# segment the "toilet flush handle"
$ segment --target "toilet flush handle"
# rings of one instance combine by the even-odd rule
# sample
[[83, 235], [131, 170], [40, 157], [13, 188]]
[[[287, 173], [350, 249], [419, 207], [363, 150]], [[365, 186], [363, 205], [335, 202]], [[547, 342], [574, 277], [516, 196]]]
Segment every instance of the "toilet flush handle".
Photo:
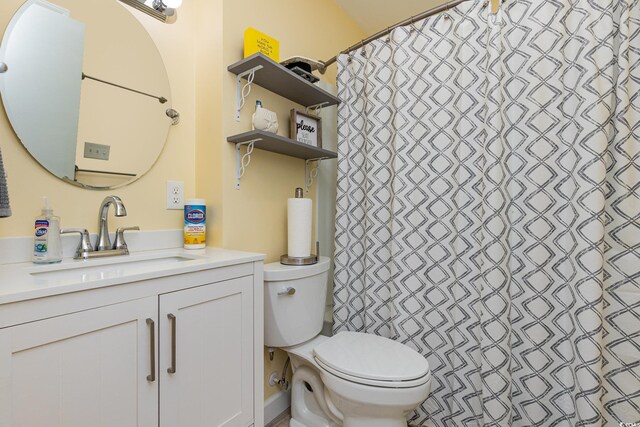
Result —
[[276, 294], [279, 296], [290, 296], [294, 295], [296, 291], [295, 288], [289, 287], [286, 288]]

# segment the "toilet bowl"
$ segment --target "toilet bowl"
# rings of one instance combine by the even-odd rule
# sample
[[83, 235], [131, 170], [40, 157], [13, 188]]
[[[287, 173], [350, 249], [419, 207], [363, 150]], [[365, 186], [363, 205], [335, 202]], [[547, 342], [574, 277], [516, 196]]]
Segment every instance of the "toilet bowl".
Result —
[[291, 413], [290, 427], [406, 427], [406, 416], [429, 396], [431, 381], [431, 374], [426, 359], [406, 345], [378, 336], [355, 332], [341, 332], [332, 337], [321, 336], [330, 259], [322, 256], [318, 264], [311, 266], [286, 266], [276, 263], [265, 265], [265, 346], [281, 348], [289, 354], [293, 368]]

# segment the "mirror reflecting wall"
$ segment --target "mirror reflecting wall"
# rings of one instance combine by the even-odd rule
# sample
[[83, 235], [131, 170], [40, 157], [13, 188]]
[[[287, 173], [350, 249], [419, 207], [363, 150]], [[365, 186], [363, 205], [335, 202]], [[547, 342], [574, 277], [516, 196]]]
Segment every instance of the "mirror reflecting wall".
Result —
[[147, 32], [123, 5], [115, 0], [54, 0], [55, 4], [42, 0], [27, 0], [12, 19], [5, 33], [0, 50], [0, 62], [6, 64], [6, 71], [0, 74], [0, 90], [7, 115], [16, 133], [27, 150], [48, 171], [65, 181], [88, 188], [114, 188], [131, 182], [146, 173], [156, 161], [165, 143], [171, 121], [166, 113], [171, 107], [168, 77], [158, 50]]

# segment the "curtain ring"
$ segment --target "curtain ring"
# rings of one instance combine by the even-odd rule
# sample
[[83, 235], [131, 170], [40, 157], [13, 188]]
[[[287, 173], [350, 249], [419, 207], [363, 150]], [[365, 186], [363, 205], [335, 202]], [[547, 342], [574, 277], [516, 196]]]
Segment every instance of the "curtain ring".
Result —
[[389, 26], [387, 29], [387, 35], [386, 42], [389, 43], [391, 42], [391, 30]]
[[451, 0], [449, 0], [446, 5], [446, 10], [445, 8], [444, 16], [443, 16], [445, 20], [447, 20], [451, 19], [449, 12], [451, 4]]
[[362, 50], [361, 53], [362, 56], [365, 57], [366, 57], [366, 54], [364, 46], [364, 40], [361, 40], [360, 46]]
[[414, 20], [415, 16], [411, 16], [410, 19], [410, 26], [409, 33], [412, 33], [415, 29], [414, 24]]

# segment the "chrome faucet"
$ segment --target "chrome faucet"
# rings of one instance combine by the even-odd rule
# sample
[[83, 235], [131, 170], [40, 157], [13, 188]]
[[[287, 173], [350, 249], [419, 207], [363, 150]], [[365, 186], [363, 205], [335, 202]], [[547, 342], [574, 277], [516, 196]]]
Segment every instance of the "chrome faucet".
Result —
[[81, 237], [79, 245], [73, 259], [85, 259], [124, 255], [129, 255], [128, 246], [124, 239], [124, 231], [139, 230], [139, 226], [127, 227], [121, 227], [117, 229], [115, 243], [112, 244], [109, 236], [108, 225], [108, 214], [110, 205], [114, 204], [115, 215], [119, 217], [126, 216], [127, 214], [124, 204], [120, 198], [114, 195], [105, 197], [100, 206], [99, 213], [98, 236], [95, 251], [92, 246], [90, 236], [86, 228], [68, 228], [59, 230], [61, 234], [68, 233], [79, 233]]
[[127, 215], [126, 209], [122, 201], [119, 197], [111, 195], [113, 196], [107, 196], [102, 202], [99, 209], [99, 225], [98, 238], [96, 244], [96, 251], [104, 251], [114, 249], [110, 240], [108, 228], [108, 213], [110, 205], [113, 204], [115, 209], [115, 216], [122, 217]]

